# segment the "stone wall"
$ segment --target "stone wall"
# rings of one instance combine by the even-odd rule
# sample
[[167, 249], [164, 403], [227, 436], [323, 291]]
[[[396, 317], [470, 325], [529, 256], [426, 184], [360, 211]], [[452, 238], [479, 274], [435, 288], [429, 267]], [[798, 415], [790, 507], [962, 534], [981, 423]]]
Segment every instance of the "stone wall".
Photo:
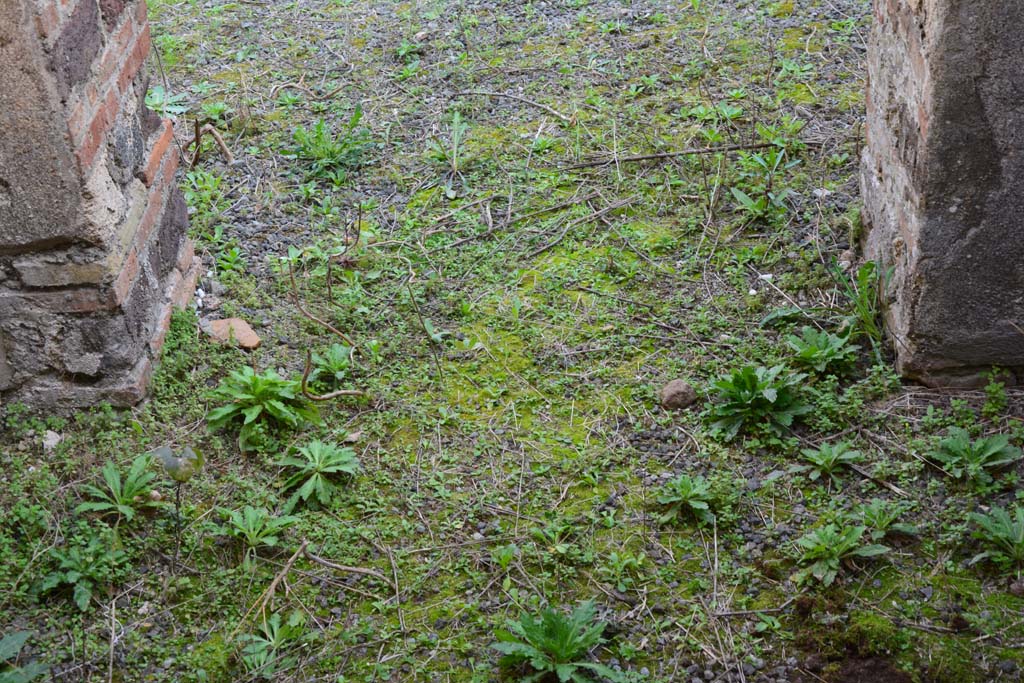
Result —
[[3, 0], [0, 6], [0, 126], [6, 132], [0, 138], [0, 390], [5, 400], [70, 407], [107, 401], [122, 406], [141, 400], [174, 306], [185, 305], [194, 288], [196, 274], [191, 243], [186, 239], [187, 211], [173, 178], [180, 158], [171, 126], [145, 107], [147, 79], [142, 68], [151, 47], [145, 0]]
[[893, 270], [885, 290], [887, 324], [903, 374], [932, 385], [978, 385], [984, 372], [995, 365], [1010, 369], [1024, 382], [1024, 38], [1024, 2], [980, 2], [969, 0], [876, 0], [869, 56], [867, 144], [863, 161], [862, 188], [865, 206], [867, 256]]

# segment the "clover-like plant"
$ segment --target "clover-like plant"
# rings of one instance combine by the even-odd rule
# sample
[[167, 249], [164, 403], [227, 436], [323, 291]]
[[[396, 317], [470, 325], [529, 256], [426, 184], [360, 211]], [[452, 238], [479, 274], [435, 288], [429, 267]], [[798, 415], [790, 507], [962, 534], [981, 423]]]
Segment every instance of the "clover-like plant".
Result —
[[808, 326], [801, 328], [800, 336], [790, 334], [786, 339], [786, 343], [796, 354], [795, 359], [796, 363], [812, 369], [819, 373], [823, 373], [829, 370], [842, 370], [851, 364], [860, 346], [850, 343], [848, 336], [842, 336]]
[[985, 486], [993, 482], [991, 471], [1011, 464], [1021, 459], [1021, 449], [1010, 445], [1008, 436], [1000, 434], [972, 440], [968, 432], [962, 428], [954, 427], [949, 429], [947, 438], [942, 439], [935, 450], [931, 454], [932, 459], [941, 464], [944, 470], [954, 478], [967, 480], [977, 485]]
[[284, 506], [285, 513], [293, 510], [300, 500], [311, 506], [329, 506], [339, 489], [339, 478], [346, 475], [351, 476], [358, 472], [359, 462], [354, 450], [348, 447], [340, 447], [333, 443], [314, 440], [307, 445], [296, 450], [300, 457], [292, 456], [284, 458], [276, 464], [296, 470], [284, 483], [283, 487], [285, 491], [298, 488]]
[[998, 507], [993, 507], [988, 514], [978, 513], [971, 513], [969, 518], [977, 527], [973, 534], [987, 549], [972, 558], [971, 565], [986, 559], [1004, 570], [1016, 569], [1018, 576], [1024, 567], [1024, 506], [1018, 504], [1011, 511]]
[[76, 507], [76, 512], [99, 512], [103, 514], [116, 514], [119, 518], [129, 522], [134, 518], [137, 508], [149, 507], [158, 504], [150, 496], [152, 489], [150, 484], [156, 475], [150, 469], [150, 458], [145, 455], [135, 458], [128, 472], [123, 476], [116, 463], [109, 461], [102, 467], [103, 486], [88, 484], [83, 488], [94, 500], [84, 502]]
[[490, 646], [503, 654], [499, 664], [505, 667], [518, 667], [526, 670], [519, 679], [523, 683], [532, 683], [544, 680], [556, 680], [562, 683], [591, 683], [593, 673], [614, 683], [627, 681], [623, 674], [597, 662], [589, 661], [589, 651], [606, 641], [602, 636], [607, 624], [596, 620], [596, 610], [592, 600], [581, 604], [568, 616], [559, 611], [549, 608], [544, 609], [538, 617], [526, 612], [521, 613], [519, 620], [508, 622], [508, 630], [496, 633], [498, 640]]
[[866, 529], [863, 525], [837, 527], [831, 523], [808, 532], [795, 542], [802, 553], [797, 561], [806, 567], [794, 575], [798, 582], [802, 583], [813, 577], [827, 587], [833, 583], [840, 569], [840, 564], [853, 558], [870, 558], [886, 553], [889, 549], [882, 545], [861, 543]]
[[246, 547], [243, 562], [244, 566], [251, 566], [256, 556], [256, 551], [260, 546], [275, 547], [280, 539], [280, 533], [299, 520], [296, 516], [275, 516], [264, 508], [257, 508], [247, 505], [240, 510], [220, 509], [228, 520], [221, 528], [221, 533], [241, 540]]
[[709, 482], [702, 476], [691, 477], [684, 473], [665, 483], [657, 498], [658, 503], [668, 507], [658, 519], [662, 524], [682, 517], [690, 514], [700, 522], [710, 524], [715, 520], [715, 516], [711, 509], [710, 504], [713, 498]]
[[857, 450], [853, 450], [847, 442], [839, 442], [835, 444], [822, 443], [818, 449], [803, 449], [801, 453], [807, 464], [791, 466], [790, 472], [808, 472], [808, 478], [814, 482], [823, 477], [838, 485], [840, 481], [839, 472], [842, 468], [851, 466], [862, 461], [864, 456]]
[[771, 368], [760, 366], [747, 366], [734, 371], [713, 384], [721, 400], [711, 408], [710, 415], [714, 420], [712, 427], [723, 433], [727, 440], [733, 439], [742, 429], [751, 425], [763, 425], [774, 434], [781, 435], [785, 429], [791, 426], [796, 418], [810, 411], [812, 407], [799, 398], [798, 387], [805, 378], [806, 374], [790, 373], [782, 364]]
[[282, 378], [272, 369], [258, 375], [251, 367], [246, 366], [230, 373], [210, 395], [211, 399], [223, 404], [211, 411], [206, 418], [210, 429], [223, 428], [232, 425], [239, 425], [239, 447], [244, 452], [257, 441], [261, 430], [269, 426], [297, 428], [305, 422], [318, 422], [318, 409], [302, 394], [300, 381]]

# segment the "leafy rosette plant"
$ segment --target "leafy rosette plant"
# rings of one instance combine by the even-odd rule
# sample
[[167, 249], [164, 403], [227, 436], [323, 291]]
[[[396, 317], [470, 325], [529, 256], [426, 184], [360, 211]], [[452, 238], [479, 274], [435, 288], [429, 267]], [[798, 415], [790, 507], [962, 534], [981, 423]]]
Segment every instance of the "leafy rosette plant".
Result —
[[800, 398], [798, 388], [807, 376], [801, 373], [790, 373], [782, 364], [769, 368], [758, 366], [748, 366], [734, 371], [713, 384], [721, 400], [711, 408], [712, 427], [723, 433], [727, 441], [735, 438], [741, 430], [753, 425], [762, 425], [776, 435], [780, 435], [800, 416], [810, 411], [811, 407]]
[[283, 427], [296, 429], [306, 422], [319, 422], [318, 409], [302, 394], [300, 381], [282, 378], [272, 369], [259, 375], [250, 367], [246, 366], [230, 373], [210, 395], [211, 399], [223, 404], [211, 411], [206, 418], [210, 429], [216, 429], [239, 425], [239, 446], [242, 451], [249, 450], [259, 439], [261, 432], [268, 427]]
[[561, 683], [590, 683], [594, 680], [588, 675], [592, 673], [615, 683], [628, 680], [623, 674], [599, 663], [586, 660], [590, 651], [605, 641], [602, 635], [608, 624], [595, 620], [596, 610], [592, 600], [581, 604], [568, 616], [550, 608], [543, 609], [539, 617], [523, 612], [518, 621], [509, 622], [507, 631], [497, 632], [498, 642], [492, 644], [492, 648], [504, 654], [500, 663], [507, 667], [524, 667], [530, 670], [519, 679], [523, 683], [531, 683], [547, 680], [557, 680]]

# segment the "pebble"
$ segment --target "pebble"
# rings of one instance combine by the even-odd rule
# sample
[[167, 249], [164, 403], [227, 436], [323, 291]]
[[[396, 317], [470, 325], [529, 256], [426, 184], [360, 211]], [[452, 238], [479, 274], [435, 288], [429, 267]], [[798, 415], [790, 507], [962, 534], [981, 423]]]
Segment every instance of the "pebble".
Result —
[[201, 329], [212, 338], [221, 343], [228, 343], [232, 338], [240, 348], [253, 349], [259, 347], [261, 340], [248, 323], [240, 318], [226, 318], [228, 319], [205, 320], [200, 323]]
[[42, 442], [43, 450], [46, 452], [51, 452], [60, 444], [63, 439], [62, 435], [50, 430], [46, 430], [43, 435]]
[[666, 384], [661, 391], [660, 396], [660, 404], [667, 409], [678, 410], [684, 409], [694, 404], [698, 399], [697, 393], [693, 386], [684, 380], [674, 379]]

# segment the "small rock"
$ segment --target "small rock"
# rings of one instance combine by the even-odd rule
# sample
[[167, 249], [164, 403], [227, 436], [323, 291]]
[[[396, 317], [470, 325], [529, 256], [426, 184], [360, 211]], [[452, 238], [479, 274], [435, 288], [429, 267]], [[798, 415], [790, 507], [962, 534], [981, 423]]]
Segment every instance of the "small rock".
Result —
[[853, 251], [848, 249], [841, 253], [838, 258], [838, 267], [845, 272], [849, 272], [852, 268], [854, 262], [855, 256]]
[[687, 408], [697, 401], [698, 398], [696, 390], [688, 383], [682, 380], [677, 379], [669, 382], [662, 390], [660, 396], [660, 401], [662, 406], [668, 409], [679, 410]]
[[1017, 669], [1017, 663], [1014, 661], [1009, 659], [1001, 660], [998, 666], [1000, 670], [1004, 673], [1009, 674], [1013, 674]]
[[1013, 595], [1017, 597], [1024, 597], [1024, 580], [1018, 580], [1010, 584], [1009, 588], [1009, 592]]
[[233, 338], [240, 347], [248, 349], [255, 349], [260, 345], [261, 341], [248, 323], [240, 318], [228, 318], [201, 322], [201, 328], [212, 338], [222, 343], [228, 343]]
[[62, 442], [63, 438], [60, 434], [50, 430], [47, 430], [44, 434], [42, 440], [42, 445], [45, 452], [51, 452]]

